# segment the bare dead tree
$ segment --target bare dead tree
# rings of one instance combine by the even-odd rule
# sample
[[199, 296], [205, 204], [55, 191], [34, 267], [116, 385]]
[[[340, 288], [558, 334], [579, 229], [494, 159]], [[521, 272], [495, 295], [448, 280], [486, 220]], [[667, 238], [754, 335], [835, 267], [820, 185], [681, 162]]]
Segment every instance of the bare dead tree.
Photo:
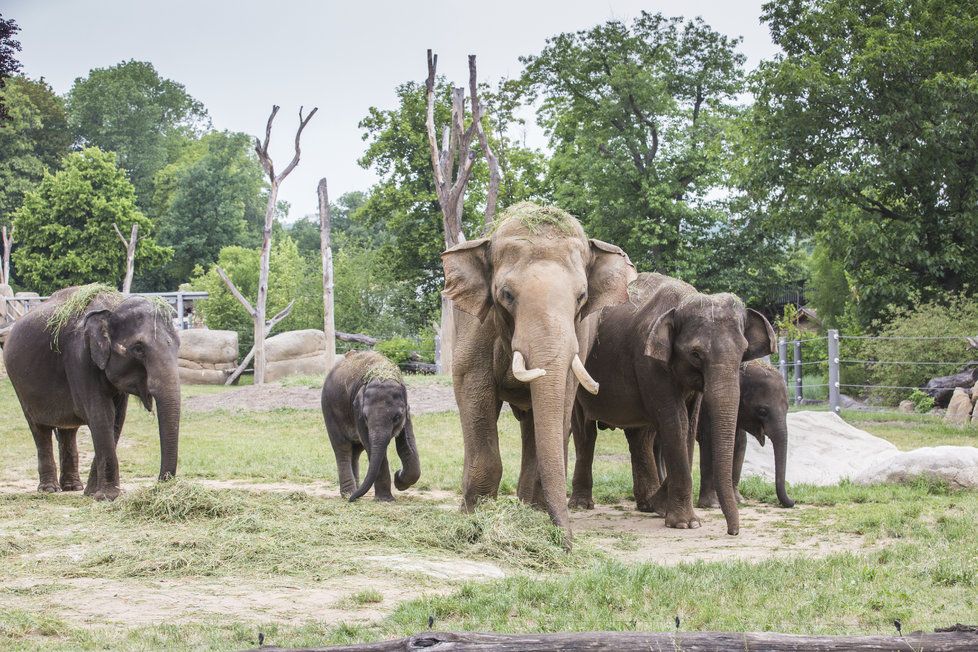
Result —
[[[442, 213], [446, 249], [465, 241], [461, 223], [465, 192], [478, 154], [472, 147], [473, 139], [477, 137], [490, 168], [490, 180], [485, 217], [487, 228], [494, 218], [500, 176], [498, 162], [491, 150], [482, 125], [482, 106], [478, 96], [476, 55], [469, 55], [469, 88], [472, 114], [469, 126], [465, 128], [465, 87], [453, 87], [450, 124], [443, 128], [440, 146], [438, 141], [434, 117], [435, 91], [437, 57], [430, 48], [427, 52], [428, 76], [426, 82], [426, 95], [427, 105], [426, 126], [436, 191]], [[454, 343], [454, 321], [451, 301], [443, 296], [442, 303], [440, 368], [444, 371], [450, 370]]]
[[136, 245], [138, 241], [138, 223], [133, 223], [130, 236], [128, 240], [123, 235], [117, 224], [113, 223], [113, 228], [125, 248], [127, 253], [126, 264], [126, 272], [122, 288], [122, 293], [129, 295], [134, 272], [134, 260]]
[[2, 226], [2, 244], [3, 248], [2, 259], [2, 278], [0, 278], [0, 283], [5, 284], [10, 284], [10, 259], [14, 234], [14, 227], [11, 225], [8, 232], [8, 226]]
[[265, 336], [269, 329], [266, 319], [266, 312], [272, 227], [277, 206], [277, 198], [280, 185], [298, 164], [300, 157], [300, 144], [301, 134], [318, 109], [314, 107], [308, 116], [303, 117], [303, 107], [299, 108], [299, 122], [294, 141], [294, 156], [282, 172], [276, 174], [273, 162], [268, 151], [273, 121], [280, 107], [275, 104], [267, 121], [264, 141], [255, 137], [255, 150], [270, 183], [267, 201], [260, 261], [260, 269], [257, 301], [254, 306], [242, 295], [223, 271], [218, 268], [218, 272], [230, 290], [253, 319], [255, 347], [254, 384], [259, 385], [264, 384], [265, 372]]
[[335, 362], [336, 348], [336, 337], [334, 315], [333, 282], [333, 266], [331, 246], [331, 219], [326, 178], [322, 178], [318, 185], [318, 203], [319, 209], [323, 291], [324, 313], [324, 332], [326, 341], [327, 373], [331, 370]]

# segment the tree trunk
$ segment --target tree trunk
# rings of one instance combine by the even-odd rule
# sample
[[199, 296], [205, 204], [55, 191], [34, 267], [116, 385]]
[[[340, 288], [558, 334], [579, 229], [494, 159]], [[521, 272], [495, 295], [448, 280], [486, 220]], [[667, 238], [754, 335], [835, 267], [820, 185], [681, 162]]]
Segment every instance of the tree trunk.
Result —
[[326, 177], [319, 181], [318, 190], [321, 248], [324, 315], [324, 332], [326, 340], [326, 366], [327, 374], [333, 367], [336, 357], [333, 287], [333, 267], [331, 245], [331, 220]]
[[10, 284], [10, 258], [13, 241], [13, 226], [10, 226], [8, 233], [8, 227], [4, 226], [2, 229], [2, 243], [3, 247], [2, 262], [2, 278], [0, 278], [0, 284]]
[[113, 228], [125, 247], [127, 252], [126, 265], [126, 272], [122, 287], [122, 294], [129, 294], [134, 273], [134, 259], [136, 246], [138, 239], [138, 224], [135, 223], [132, 225], [130, 237], [127, 242], [118, 226], [113, 222]]
[[272, 228], [277, 201], [278, 183], [273, 180], [269, 190], [263, 234], [260, 262], [260, 268], [257, 299], [253, 316], [255, 352], [254, 371], [254, 385], [264, 385], [266, 362], [265, 358], [266, 310], [268, 290], [268, 281], [270, 265], [270, 253]]

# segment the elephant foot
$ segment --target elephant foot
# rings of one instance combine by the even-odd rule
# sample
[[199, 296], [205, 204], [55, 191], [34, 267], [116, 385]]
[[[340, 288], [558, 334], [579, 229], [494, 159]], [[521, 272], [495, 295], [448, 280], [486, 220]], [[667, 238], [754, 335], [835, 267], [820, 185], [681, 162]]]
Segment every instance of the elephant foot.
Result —
[[585, 510], [594, 510], [594, 502], [591, 496], [584, 496], [572, 495], [568, 502], [568, 509]]
[[120, 488], [111, 486], [107, 487], [103, 487], [94, 492], [93, 497], [96, 501], [114, 501], [122, 493]]
[[84, 486], [80, 479], [72, 479], [62, 480], [60, 484], [61, 490], [66, 492], [71, 491], [80, 491], [84, 489]]
[[692, 510], [687, 511], [683, 510], [677, 510], [666, 515], [665, 520], [665, 526], [678, 529], [695, 529], [701, 526], [700, 520]]
[[647, 513], [659, 513], [655, 506], [654, 501], [650, 498], [640, 500], [636, 500], [636, 507], [637, 511]]
[[696, 505], [699, 508], [715, 508], [719, 507], [719, 502], [715, 491], [705, 492], [701, 492]]
[[390, 494], [382, 494], [374, 496], [374, 502], [394, 502], [395, 498]]
[[41, 493], [56, 493], [61, 491], [61, 487], [57, 483], [53, 481], [41, 481], [38, 486], [37, 491]]
[[744, 497], [742, 495], [739, 491], [740, 490], [735, 490], [734, 492], [734, 496], [737, 503], [740, 504], [744, 503], [745, 501]]
[[656, 513], [662, 516], [666, 516], [669, 510], [668, 489], [667, 485], [663, 483], [651, 498], [650, 504], [644, 505], [650, 508], [648, 511]]

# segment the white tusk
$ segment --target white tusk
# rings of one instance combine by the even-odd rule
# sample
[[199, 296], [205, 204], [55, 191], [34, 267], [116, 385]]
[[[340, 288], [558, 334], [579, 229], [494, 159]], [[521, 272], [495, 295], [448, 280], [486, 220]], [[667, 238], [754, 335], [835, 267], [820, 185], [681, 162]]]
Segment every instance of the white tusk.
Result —
[[587, 372], [583, 363], [576, 353], [572, 361], [572, 370], [582, 386], [590, 393], [596, 395], [599, 389], [599, 383], [594, 380]]
[[515, 351], [513, 355], [512, 371], [515, 378], [522, 382], [529, 382], [545, 375], [547, 370], [541, 369], [526, 369], [523, 355], [519, 351]]

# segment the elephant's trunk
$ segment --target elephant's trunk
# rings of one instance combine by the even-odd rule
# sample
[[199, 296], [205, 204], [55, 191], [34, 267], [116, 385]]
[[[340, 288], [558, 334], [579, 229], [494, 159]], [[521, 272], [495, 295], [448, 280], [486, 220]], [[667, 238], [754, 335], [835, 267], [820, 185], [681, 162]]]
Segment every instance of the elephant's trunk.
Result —
[[175, 373], [172, 382], [160, 383], [161, 388], [153, 394], [156, 404], [161, 452], [161, 459], [159, 480], [164, 480], [174, 477], [176, 473], [178, 457], [178, 445], [181, 409], [180, 387]]
[[777, 496], [782, 506], [787, 507], [793, 507], [795, 503], [786, 493], [785, 484], [785, 478], [787, 459], [787, 429], [779, 426], [775, 431], [768, 434], [773, 446], [775, 455], [775, 483]]
[[421, 476], [420, 458], [417, 450], [410, 418], [407, 417], [404, 430], [396, 438], [395, 442], [398, 455], [402, 463], [402, 468], [394, 475], [394, 484], [398, 490], [402, 491], [415, 484]]
[[737, 365], [728, 366], [718, 366], [711, 369], [707, 375], [701, 415], [707, 417], [713, 449], [713, 461], [714, 483], [721, 509], [726, 520], [728, 534], [735, 535], [739, 533], [739, 512], [733, 486], [733, 460], [740, 393], [739, 370]]
[[387, 450], [390, 440], [393, 436], [393, 432], [388, 428], [387, 432], [370, 427], [369, 432], [370, 451], [368, 469], [363, 481], [349, 499], [350, 502], [354, 502], [365, 494], [374, 484], [386, 460]]

